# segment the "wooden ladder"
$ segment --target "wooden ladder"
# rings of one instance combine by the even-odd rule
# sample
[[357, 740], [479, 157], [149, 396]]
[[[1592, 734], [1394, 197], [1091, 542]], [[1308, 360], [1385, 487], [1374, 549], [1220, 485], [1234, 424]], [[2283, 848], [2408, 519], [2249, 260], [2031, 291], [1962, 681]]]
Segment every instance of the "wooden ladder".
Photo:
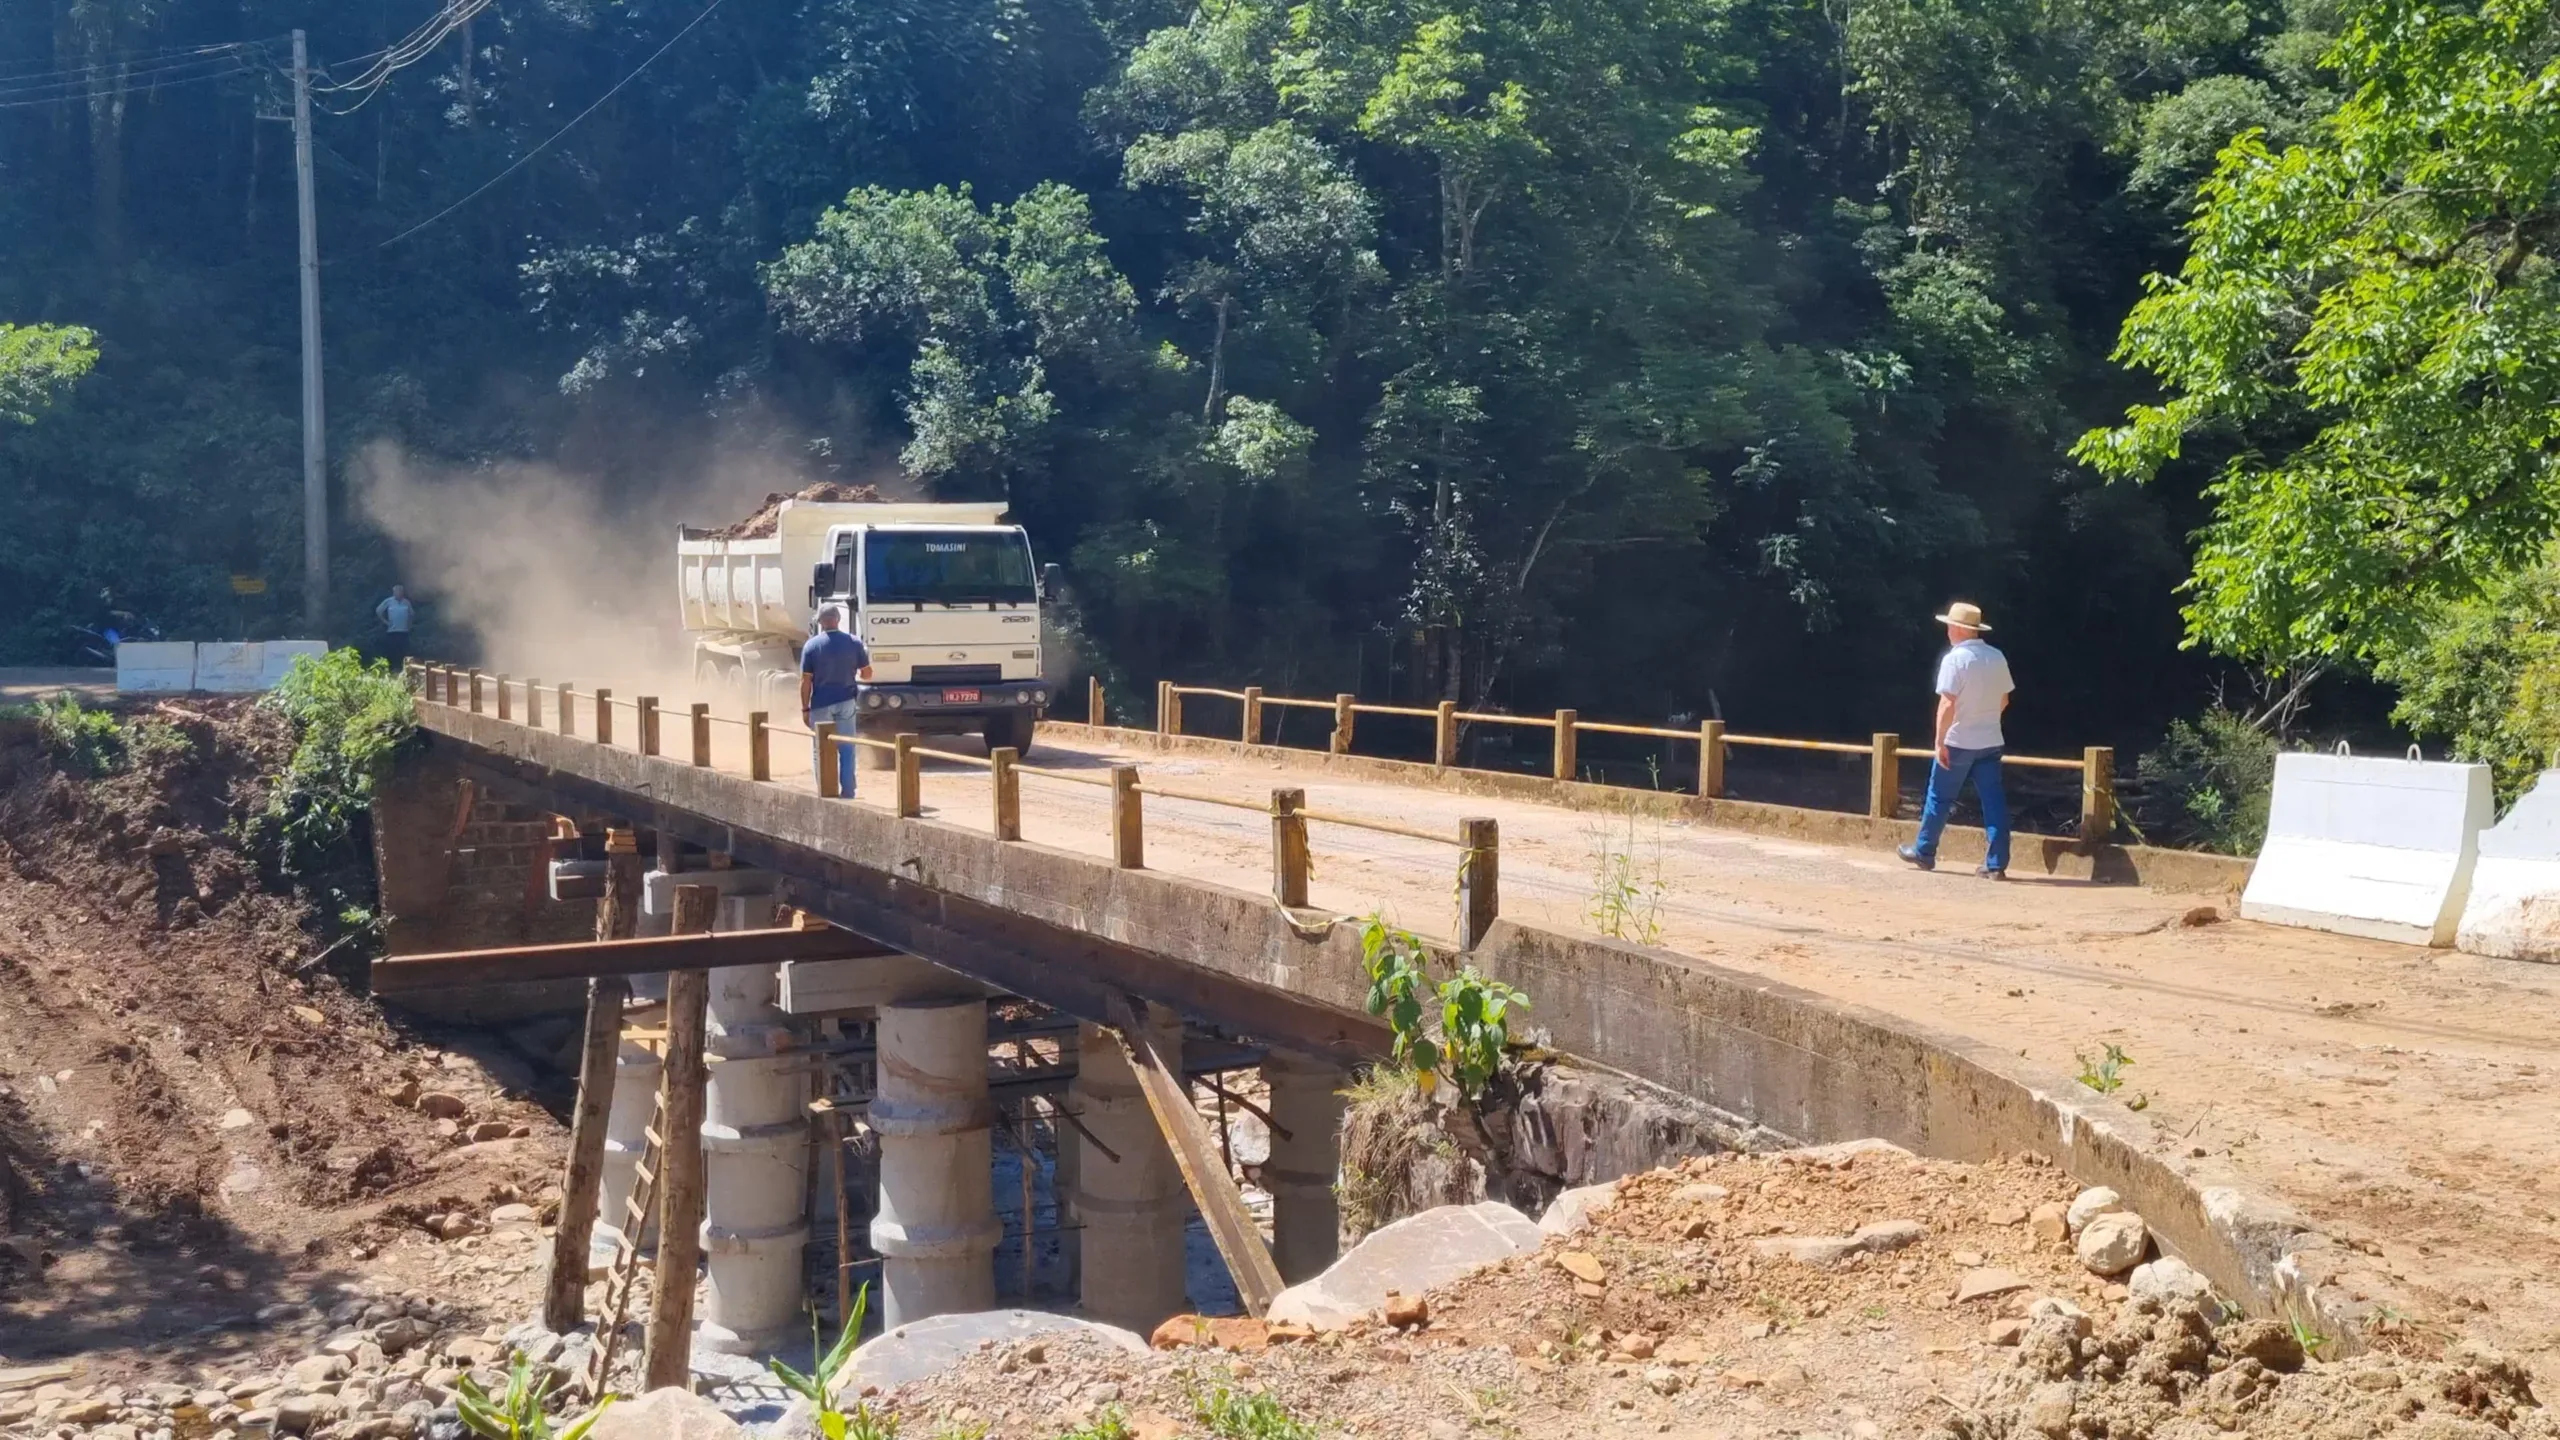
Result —
[[644, 1144], [628, 1199], [588, 1367], [588, 1395], [599, 1400], [607, 1393], [605, 1386], [622, 1342], [631, 1296], [641, 1269], [639, 1254], [641, 1239], [654, 1212], [664, 1142], [662, 1134], [668, 1094], [662, 1083], [655, 1096], [651, 1118], [644, 1130]]

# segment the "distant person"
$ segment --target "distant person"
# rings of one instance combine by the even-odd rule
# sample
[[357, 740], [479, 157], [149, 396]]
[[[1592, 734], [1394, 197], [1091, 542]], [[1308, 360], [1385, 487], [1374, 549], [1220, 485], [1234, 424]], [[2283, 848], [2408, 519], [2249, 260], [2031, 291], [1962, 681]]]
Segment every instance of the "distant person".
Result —
[[1934, 869], [1940, 838], [1967, 778], [1975, 787], [1987, 836], [1986, 858], [1975, 874], [1988, 879], [2004, 879], [2009, 859], [2010, 833], [2001, 769], [2004, 740], [2001, 722], [2014, 688], [2005, 655], [1981, 638], [1990, 628], [1977, 605], [1959, 600], [1935, 618], [1944, 624], [1950, 647], [1937, 666], [1934, 759], [1917, 840], [1897, 851], [1903, 859], [1925, 871]]
[[[800, 698], [805, 722], [813, 731], [817, 723], [834, 723], [837, 735], [849, 738], [856, 733], [860, 682], [872, 676], [870, 657], [862, 641], [841, 629], [843, 611], [831, 604], [819, 612], [820, 632], [807, 642], [801, 654]], [[850, 800], [855, 794], [854, 745], [835, 745], [840, 795]], [[822, 766], [825, 758], [817, 755], [812, 764]]]
[[408, 596], [405, 585], [395, 585], [389, 596], [377, 605], [375, 613], [385, 629], [379, 645], [381, 656], [395, 673], [402, 671], [409, 653], [410, 635], [415, 616], [415, 606]]

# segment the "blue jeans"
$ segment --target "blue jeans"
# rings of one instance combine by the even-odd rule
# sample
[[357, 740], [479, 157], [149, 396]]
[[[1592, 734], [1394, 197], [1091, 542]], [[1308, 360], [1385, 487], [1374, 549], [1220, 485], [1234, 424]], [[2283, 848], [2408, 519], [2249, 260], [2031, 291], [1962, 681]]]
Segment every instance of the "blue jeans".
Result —
[[[858, 698], [815, 707], [809, 711], [808, 719], [812, 726], [821, 723], [834, 723], [837, 735], [847, 742], [855, 735], [859, 711]], [[849, 743], [835, 744], [840, 796], [849, 799], [855, 795], [855, 746]], [[818, 773], [814, 767], [825, 762], [813, 755], [813, 776]]]
[[2001, 748], [1967, 749], [1948, 747], [1948, 763], [1933, 762], [1915, 849], [1920, 856], [1934, 861], [1941, 835], [1969, 775], [1975, 787], [1987, 836], [1985, 869], [2005, 872], [2010, 858], [2010, 824], [2002, 785]]

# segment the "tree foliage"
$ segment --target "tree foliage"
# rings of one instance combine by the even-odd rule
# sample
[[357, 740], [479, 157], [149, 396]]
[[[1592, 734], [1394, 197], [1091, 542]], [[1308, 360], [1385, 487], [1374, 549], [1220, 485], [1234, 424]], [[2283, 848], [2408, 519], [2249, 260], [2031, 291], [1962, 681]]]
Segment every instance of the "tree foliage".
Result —
[[69, 326], [23, 326], [0, 323], [0, 422], [29, 423], [64, 390], [92, 367], [96, 359], [95, 338], [91, 331]]

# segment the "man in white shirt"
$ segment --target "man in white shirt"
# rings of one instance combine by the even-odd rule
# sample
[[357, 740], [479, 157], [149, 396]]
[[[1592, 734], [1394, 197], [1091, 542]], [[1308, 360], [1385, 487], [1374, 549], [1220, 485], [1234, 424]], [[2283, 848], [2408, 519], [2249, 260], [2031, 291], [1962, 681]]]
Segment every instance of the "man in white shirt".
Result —
[[404, 585], [395, 585], [389, 596], [377, 605], [375, 613], [385, 629], [380, 643], [381, 657], [395, 674], [402, 670], [408, 655], [411, 628], [414, 622], [415, 608]]
[[1940, 661], [1936, 682], [1937, 702], [1933, 739], [1934, 759], [1917, 840], [1897, 853], [1923, 871], [1934, 869], [1940, 838], [1958, 797], [1969, 777], [1975, 787], [1987, 836], [1986, 858], [1975, 874], [1988, 879], [2004, 879], [2010, 851], [2010, 827], [2002, 784], [2001, 759], [2004, 742], [2001, 721], [2014, 689], [2005, 655], [1980, 637], [1990, 629], [1977, 605], [1959, 600], [1936, 618], [1945, 625], [1950, 648]]

